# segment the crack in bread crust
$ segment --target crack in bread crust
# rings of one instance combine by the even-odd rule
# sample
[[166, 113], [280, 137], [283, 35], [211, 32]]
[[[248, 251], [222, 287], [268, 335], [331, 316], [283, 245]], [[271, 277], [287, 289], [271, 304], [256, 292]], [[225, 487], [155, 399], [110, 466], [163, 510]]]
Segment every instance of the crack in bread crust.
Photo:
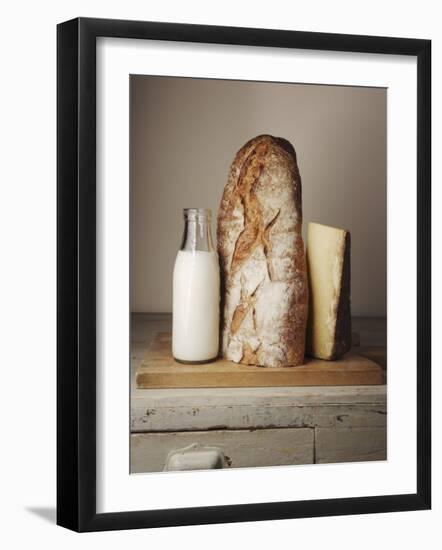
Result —
[[[235, 334], [239, 329], [242, 323], [251, 309], [252, 309], [252, 317], [255, 326], [256, 322], [254, 311], [254, 306], [256, 302], [257, 297], [257, 293], [263, 282], [262, 280], [253, 291], [253, 292], [247, 295], [246, 292], [243, 281], [241, 281], [241, 295], [240, 302], [235, 309], [232, 319], [230, 327], [231, 336]], [[256, 325], [255, 328], [256, 331]]]
[[278, 208], [277, 212], [273, 218], [267, 225], [264, 229], [262, 237], [263, 250], [266, 257], [267, 267], [269, 277], [271, 281], [276, 280], [274, 272], [272, 266], [271, 258], [272, 246], [271, 242], [269, 238], [270, 231], [276, 222], [281, 210]]
[[244, 210], [244, 229], [240, 234], [236, 242], [231, 265], [231, 270], [238, 270], [243, 262], [253, 253], [254, 249], [262, 243], [262, 229], [260, 225], [260, 221], [262, 214], [260, 203], [256, 196], [255, 189], [258, 180], [264, 167], [265, 157], [269, 147], [264, 143], [259, 143], [249, 154], [240, 171], [236, 187], [238, 193]]

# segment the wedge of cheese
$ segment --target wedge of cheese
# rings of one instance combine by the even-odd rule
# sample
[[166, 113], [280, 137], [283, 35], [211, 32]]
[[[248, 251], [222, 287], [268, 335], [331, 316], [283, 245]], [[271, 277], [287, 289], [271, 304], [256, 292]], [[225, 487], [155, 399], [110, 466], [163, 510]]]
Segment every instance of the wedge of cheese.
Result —
[[307, 259], [309, 290], [309, 313], [308, 317], [306, 351], [308, 355], [322, 359], [331, 360], [336, 359], [348, 351], [351, 346], [350, 280], [350, 233], [345, 230], [310, 222], [307, 231]]

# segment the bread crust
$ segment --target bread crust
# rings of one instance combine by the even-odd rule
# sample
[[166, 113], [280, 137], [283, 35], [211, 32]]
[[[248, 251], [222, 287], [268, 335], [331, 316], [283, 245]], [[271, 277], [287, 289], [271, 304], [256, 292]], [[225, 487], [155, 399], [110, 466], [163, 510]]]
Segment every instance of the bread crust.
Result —
[[294, 148], [288, 141], [268, 135], [261, 135], [250, 140], [238, 151], [231, 166], [218, 213], [217, 234], [218, 252], [220, 263], [222, 308], [221, 332], [222, 352], [224, 357], [232, 361], [267, 367], [297, 366], [304, 363], [306, 325], [308, 309], [308, 290], [306, 261], [301, 231], [302, 227], [302, 205], [301, 182]]

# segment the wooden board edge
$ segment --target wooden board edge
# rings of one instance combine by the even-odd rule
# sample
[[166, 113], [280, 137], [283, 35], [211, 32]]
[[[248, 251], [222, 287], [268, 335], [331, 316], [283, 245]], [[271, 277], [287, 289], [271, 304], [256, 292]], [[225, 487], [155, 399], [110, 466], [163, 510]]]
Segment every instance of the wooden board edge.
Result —
[[324, 386], [357, 386], [380, 385], [385, 384], [385, 374], [380, 366], [377, 371], [354, 373], [351, 383], [348, 382], [348, 377], [346, 373], [327, 374], [327, 381], [316, 375], [303, 375], [299, 381], [293, 381], [293, 374], [278, 376], [277, 382], [270, 384], [266, 376], [259, 376], [255, 373], [246, 374], [242, 373], [234, 374], [230, 373], [227, 381], [224, 376], [214, 382], [214, 375], [201, 373], [200, 375], [191, 377], [192, 383], [186, 382], [185, 377], [178, 377], [173, 374], [160, 374], [136, 373], [136, 383], [137, 389], [165, 389], [188, 388], [215, 388], [238, 387], [294, 387], [313, 386], [317, 387]]

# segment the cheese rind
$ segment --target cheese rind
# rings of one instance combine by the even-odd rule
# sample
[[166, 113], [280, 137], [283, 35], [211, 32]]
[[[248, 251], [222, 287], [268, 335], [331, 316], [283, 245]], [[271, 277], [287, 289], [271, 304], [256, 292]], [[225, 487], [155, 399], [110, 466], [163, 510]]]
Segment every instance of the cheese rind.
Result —
[[307, 336], [306, 351], [308, 355], [322, 359], [330, 360], [337, 359], [349, 350], [351, 346], [350, 278], [350, 233], [346, 230], [309, 222], [307, 233], [307, 260], [309, 287], [309, 311], [307, 327]]

